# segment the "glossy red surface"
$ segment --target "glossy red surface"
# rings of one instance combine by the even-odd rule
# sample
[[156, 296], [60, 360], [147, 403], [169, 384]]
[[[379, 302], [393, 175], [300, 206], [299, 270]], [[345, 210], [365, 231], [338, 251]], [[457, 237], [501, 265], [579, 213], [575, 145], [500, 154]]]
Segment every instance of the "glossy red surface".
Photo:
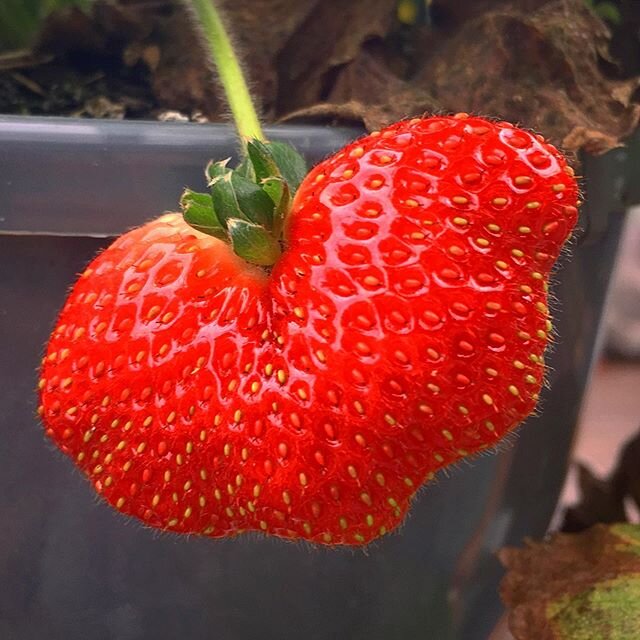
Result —
[[438, 117], [403, 122], [354, 143], [312, 170], [298, 192], [287, 231], [286, 251], [270, 275], [245, 264], [221, 242], [191, 229], [173, 213], [122, 236], [93, 262], [77, 282], [60, 316], [45, 357], [41, 378], [42, 412], [48, 432], [88, 475], [99, 493], [120, 510], [159, 528], [219, 537], [250, 529], [329, 544], [364, 544], [399, 525], [417, 489], [439, 469], [495, 443], [533, 411], [544, 376], [543, 356], [549, 335], [546, 282], [560, 249], [576, 222], [577, 186], [561, 154], [541, 139], [508, 124], [463, 117]]

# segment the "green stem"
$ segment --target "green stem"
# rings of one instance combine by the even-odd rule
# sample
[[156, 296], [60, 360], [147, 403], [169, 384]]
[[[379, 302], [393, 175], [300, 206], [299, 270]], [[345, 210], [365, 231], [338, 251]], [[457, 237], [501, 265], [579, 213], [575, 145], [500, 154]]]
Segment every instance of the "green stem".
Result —
[[248, 137], [265, 141], [264, 135], [247, 86], [245, 78], [222, 20], [213, 0], [186, 0], [193, 8], [202, 28], [216, 67], [240, 137], [244, 142]]

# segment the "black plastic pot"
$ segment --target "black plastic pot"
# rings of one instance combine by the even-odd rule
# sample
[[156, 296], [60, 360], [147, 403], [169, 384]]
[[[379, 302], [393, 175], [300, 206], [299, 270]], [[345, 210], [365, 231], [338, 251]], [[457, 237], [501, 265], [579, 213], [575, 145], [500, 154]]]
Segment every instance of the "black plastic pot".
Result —
[[[116, 234], [175, 205], [184, 185], [200, 186], [205, 160], [233, 153], [235, 144], [231, 131], [221, 126], [15, 118], [0, 118], [0, 387], [4, 391], [0, 424], [0, 638], [29, 639], [203, 640], [386, 639], [485, 640], [502, 610], [497, 591], [501, 571], [493, 553], [504, 545], [519, 544], [525, 536], [541, 536], [547, 527], [564, 479], [573, 433], [593, 355], [603, 302], [621, 228], [626, 152], [622, 149], [585, 163], [587, 205], [583, 211], [583, 228], [554, 288], [557, 337], [541, 412], [499, 451], [453, 469], [423, 490], [401, 532], [388, 536], [366, 552], [317, 548], [254, 536], [228, 541], [160, 535], [120, 516], [96, 500], [90, 486], [75, 473], [66, 457], [52, 453], [34, 416], [36, 371], [46, 338], [70, 283], [88, 260]], [[290, 140], [313, 161], [345, 143], [354, 131], [312, 127], [283, 127], [268, 131], [270, 137]]]

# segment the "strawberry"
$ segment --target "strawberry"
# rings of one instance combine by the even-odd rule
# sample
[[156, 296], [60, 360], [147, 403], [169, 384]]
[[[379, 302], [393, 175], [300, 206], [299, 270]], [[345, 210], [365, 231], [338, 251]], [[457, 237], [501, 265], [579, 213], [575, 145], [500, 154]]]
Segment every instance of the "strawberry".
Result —
[[577, 219], [577, 188], [573, 172], [559, 152], [542, 138], [508, 124], [462, 115], [406, 120], [356, 141], [315, 167], [302, 181], [287, 217], [288, 202], [303, 171], [294, 157], [256, 141], [249, 144], [249, 158], [234, 173], [223, 162], [209, 166], [211, 194], [184, 194], [185, 218], [169, 213], [120, 237], [93, 261], [76, 283], [53, 331], [42, 366], [40, 411], [49, 436], [87, 475], [97, 492], [120, 511], [161, 529], [221, 538], [252, 530], [328, 544], [364, 545], [400, 525], [417, 490], [441, 468], [494, 445], [534, 410], [544, 377], [544, 354], [551, 329], [546, 295], [549, 274]]

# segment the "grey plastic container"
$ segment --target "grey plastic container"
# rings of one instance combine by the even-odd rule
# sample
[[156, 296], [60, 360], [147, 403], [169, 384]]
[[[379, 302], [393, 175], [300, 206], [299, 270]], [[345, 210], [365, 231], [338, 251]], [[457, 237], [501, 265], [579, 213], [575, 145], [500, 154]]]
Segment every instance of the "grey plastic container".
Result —
[[[486, 640], [502, 610], [497, 591], [501, 570], [493, 554], [497, 549], [545, 533], [564, 479], [572, 438], [594, 350], [603, 303], [621, 229], [627, 152], [619, 149], [603, 157], [586, 159], [583, 230], [574, 243], [572, 261], [564, 264], [554, 287], [556, 339], [542, 412], [496, 453], [457, 466], [422, 491], [402, 531], [385, 538], [366, 551], [318, 548], [253, 535], [226, 542], [159, 534], [122, 517], [100, 502], [70, 462], [47, 443], [35, 417], [37, 369], [45, 341], [71, 282], [89, 259], [115, 235], [174, 206], [184, 185], [201, 186], [204, 162], [234, 153], [233, 132], [221, 126], [0, 117], [0, 387], [3, 393], [0, 434], [0, 638], [15, 640], [61, 639], [66, 640], [206, 640], [330, 640]], [[271, 138], [290, 140], [314, 162], [358, 134], [352, 130], [291, 126], [268, 130]]]

